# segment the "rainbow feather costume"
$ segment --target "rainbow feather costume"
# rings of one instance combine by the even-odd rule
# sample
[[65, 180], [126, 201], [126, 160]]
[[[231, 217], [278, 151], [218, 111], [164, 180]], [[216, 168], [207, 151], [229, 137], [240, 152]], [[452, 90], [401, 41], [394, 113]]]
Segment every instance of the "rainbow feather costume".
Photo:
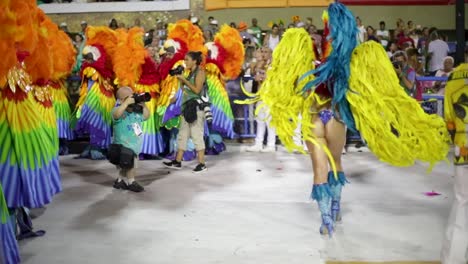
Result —
[[157, 102], [159, 95], [159, 78], [156, 71], [156, 65], [152, 58], [145, 56], [145, 62], [142, 66], [143, 69], [141, 78], [135, 86], [135, 92], [140, 93], [148, 92], [151, 96], [151, 100], [146, 104], [150, 112], [150, 116], [143, 124], [143, 143], [141, 153], [145, 154], [154, 155], [164, 152], [165, 145], [161, 133], [159, 123], [160, 116], [156, 113], [157, 106]]
[[[188, 51], [202, 51], [203, 54], [206, 54], [206, 49], [203, 44], [203, 35], [200, 29], [187, 20], [179, 20], [174, 24], [170, 24], [168, 30], [168, 37], [160, 53], [164, 54], [166, 48], [173, 48], [175, 52], [173, 59], [163, 59], [158, 68], [159, 75], [161, 79], [160, 84], [160, 95], [157, 104], [157, 114], [160, 116], [159, 121], [159, 126], [169, 130], [169, 138], [165, 138], [169, 143], [169, 154], [167, 158], [172, 159], [178, 147], [176, 141], [180, 119], [182, 100], [182, 89], [180, 89], [177, 77], [169, 75], [169, 70], [173, 69], [182, 64], [185, 56]], [[188, 145], [183, 158], [185, 160], [192, 160], [197, 156], [193, 145], [189, 139]]]
[[[8, 207], [12, 208], [23, 207], [34, 208], [41, 207], [50, 202], [55, 194], [61, 191], [61, 187], [58, 162], [58, 150], [55, 115], [49, 99], [46, 94], [48, 88], [35, 89], [33, 84], [50, 78], [53, 70], [51, 58], [50, 41], [47, 37], [47, 28], [43, 25], [49, 20], [36, 6], [34, 1], [12, 1], [10, 7], [12, 12], [16, 14], [16, 23], [17, 31], [25, 35], [19, 34], [13, 49], [8, 50], [8, 52], [18, 55], [6, 75], [5, 82], [0, 82], [0, 138], [3, 143], [0, 153], [0, 181], [4, 188], [4, 192]], [[41, 106], [36, 99], [44, 95]], [[26, 8], [29, 12], [23, 12]]]
[[[82, 63], [82, 75], [83, 79], [79, 98], [73, 118], [74, 118], [75, 130], [79, 135], [89, 134], [90, 138], [90, 154], [92, 159], [104, 159], [105, 157], [101, 154], [93, 151], [106, 149], [111, 141], [111, 126], [112, 120], [111, 111], [115, 104], [114, 88], [111, 81], [113, 73], [110, 59], [114, 54], [117, 41], [117, 36], [116, 32], [106, 27], [88, 27], [86, 32], [87, 38], [87, 45], [83, 50], [83, 54], [91, 53], [93, 55], [94, 63]], [[88, 148], [82, 155], [82, 157], [88, 157]]]
[[71, 111], [67, 89], [65, 84], [65, 80], [70, 73], [75, 63], [76, 52], [70, 39], [65, 32], [59, 30], [56, 24], [52, 23], [48, 23], [49, 33], [49, 37], [53, 31], [53, 42], [51, 42], [53, 51], [52, 55], [54, 63], [54, 71], [51, 79], [49, 82], [49, 87], [56, 116], [58, 131], [58, 137], [61, 139], [71, 140], [75, 138], [70, 125], [71, 117]]
[[156, 114], [156, 110], [159, 93], [159, 77], [156, 64], [144, 47], [143, 38], [143, 30], [140, 28], [131, 28], [128, 32], [124, 30], [117, 30], [119, 40], [113, 60], [114, 70], [117, 78], [114, 83], [124, 86], [128, 86], [132, 88], [135, 93], [149, 93], [152, 99], [146, 104], [150, 112], [150, 116], [147, 120], [143, 122], [142, 128], [143, 132], [142, 137], [142, 145], [141, 154], [155, 155], [164, 152], [164, 143], [159, 128], [158, 123], [159, 115]]
[[[60, 190], [60, 179], [51, 179], [51, 161], [54, 157], [49, 152], [52, 147], [44, 129], [41, 116], [35, 110], [30, 88], [31, 80], [24, 68], [24, 59], [32, 53], [36, 54], [33, 58], [38, 59], [38, 42], [41, 37], [41, 44], [44, 44], [44, 36], [38, 36], [39, 24], [37, 7], [34, 0], [20, 1], [0, 1], [0, 52], [3, 56], [0, 66], [0, 141], [3, 145], [0, 149], [0, 263], [15, 264], [20, 262], [18, 247], [15, 235], [15, 218], [9, 216], [8, 207], [13, 208], [24, 206], [39, 207], [49, 202], [54, 194]], [[33, 64], [29, 59], [29, 65]], [[38, 142], [38, 138], [44, 141]]]
[[20, 261], [18, 246], [15, 236], [14, 228], [15, 226], [15, 221], [14, 217], [10, 217], [6, 202], [4, 196], [2, 186], [0, 183], [0, 246], [0, 263], [11, 264], [19, 263]]
[[67, 89], [64, 81], [65, 80], [61, 79], [57, 81], [52, 81], [49, 83], [50, 91], [52, 99], [53, 106], [56, 114], [56, 118], [58, 131], [58, 137], [61, 139], [74, 140], [75, 136], [71, 128], [71, 124], [70, 123], [72, 115]]
[[207, 154], [217, 154], [225, 149], [223, 141], [223, 137], [230, 138], [234, 137], [233, 125], [234, 119], [230, 102], [229, 96], [226, 90], [225, 84], [225, 80], [237, 78], [240, 73], [244, 59], [244, 50], [241, 37], [237, 30], [226, 25], [225, 24], [215, 36], [214, 42], [205, 44], [209, 52], [205, 67], [206, 73], [206, 84], [208, 88], [208, 96], [211, 104], [211, 108], [213, 115], [213, 119], [207, 140]]

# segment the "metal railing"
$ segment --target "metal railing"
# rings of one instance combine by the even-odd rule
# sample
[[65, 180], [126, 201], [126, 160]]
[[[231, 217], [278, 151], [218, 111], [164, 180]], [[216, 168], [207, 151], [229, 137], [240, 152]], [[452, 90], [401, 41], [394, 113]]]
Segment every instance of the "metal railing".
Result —
[[[419, 102], [420, 100], [422, 106], [426, 113], [433, 114], [437, 114], [442, 117], [444, 116], [444, 95], [442, 94], [433, 93], [431, 90], [435, 82], [445, 82], [449, 79], [446, 77], [436, 77], [430, 76], [432, 77], [416, 77], [416, 89], [417, 93], [415, 97]], [[441, 87], [442, 90], [445, 87]]]

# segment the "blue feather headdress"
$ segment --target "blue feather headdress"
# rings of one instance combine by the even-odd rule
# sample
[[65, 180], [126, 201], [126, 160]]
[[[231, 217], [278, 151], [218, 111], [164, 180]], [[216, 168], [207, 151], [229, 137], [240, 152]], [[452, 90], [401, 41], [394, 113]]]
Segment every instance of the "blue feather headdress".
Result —
[[310, 90], [314, 90], [319, 84], [326, 84], [333, 96], [332, 101], [333, 110], [338, 109], [341, 118], [350, 129], [355, 131], [355, 122], [348, 102], [346, 99], [346, 93], [349, 89], [348, 80], [350, 76], [350, 62], [352, 53], [357, 45], [357, 35], [358, 31], [356, 22], [354, 17], [350, 10], [340, 3], [332, 3], [328, 9], [330, 34], [328, 37], [332, 39], [332, 51], [326, 61], [316, 69], [305, 74], [301, 79], [311, 74], [315, 74], [316, 78], [304, 86], [303, 91], [306, 92]]

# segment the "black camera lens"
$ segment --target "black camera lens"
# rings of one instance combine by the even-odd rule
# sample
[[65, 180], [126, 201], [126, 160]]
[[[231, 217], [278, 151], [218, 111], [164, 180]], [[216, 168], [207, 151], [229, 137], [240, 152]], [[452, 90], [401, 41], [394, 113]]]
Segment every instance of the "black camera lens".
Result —
[[170, 75], [173, 76], [182, 74], [184, 71], [184, 67], [181, 65], [177, 66], [175, 69], [171, 69], [169, 72]]
[[399, 61], [393, 61], [392, 63], [394, 68], [400, 68], [401, 66], [401, 62]]
[[133, 97], [135, 101], [135, 104], [138, 104], [142, 102], [149, 102], [151, 100], [151, 96], [150, 94], [146, 92], [147, 93], [134, 94]]

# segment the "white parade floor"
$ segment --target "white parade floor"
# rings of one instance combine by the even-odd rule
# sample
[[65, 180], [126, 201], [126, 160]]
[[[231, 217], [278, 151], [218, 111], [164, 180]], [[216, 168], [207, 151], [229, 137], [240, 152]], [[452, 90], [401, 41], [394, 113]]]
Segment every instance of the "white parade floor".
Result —
[[[132, 193], [111, 188], [116, 174], [115, 168], [106, 161], [79, 160], [69, 156], [61, 158], [63, 190], [34, 221], [35, 229], [47, 230], [46, 236], [21, 242], [20, 247], [23, 264], [79, 264], [92, 263], [181, 264], [242, 263], [263, 264], [324, 263], [328, 260], [409, 261], [438, 260], [442, 238], [452, 199], [452, 165], [440, 162], [429, 175], [426, 164], [417, 164], [410, 168], [396, 168], [380, 162], [370, 153], [347, 153], [344, 157], [344, 165], [351, 184], [345, 187], [343, 195], [343, 220], [332, 239], [319, 235], [320, 216], [316, 204], [309, 199], [313, 176], [308, 156], [288, 153], [281, 149], [271, 154], [242, 152], [243, 145], [228, 145], [228, 151], [218, 156], [208, 156], [207, 161], [208, 171], [201, 174], [191, 174], [196, 162], [184, 163], [182, 171], [173, 171], [163, 168], [161, 161], [140, 161], [137, 178], [147, 190], [143, 193]], [[424, 192], [437, 191], [441, 196], [427, 197]]]

